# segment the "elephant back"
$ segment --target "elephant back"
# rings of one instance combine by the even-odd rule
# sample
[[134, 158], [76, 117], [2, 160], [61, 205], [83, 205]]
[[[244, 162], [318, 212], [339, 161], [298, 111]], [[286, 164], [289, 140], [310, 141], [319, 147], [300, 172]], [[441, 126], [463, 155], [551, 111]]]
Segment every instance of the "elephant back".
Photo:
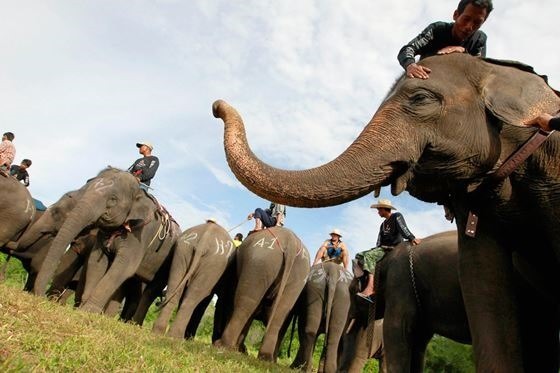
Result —
[[145, 245], [146, 249], [143, 259], [136, 273], [138, 277], [145, 281], [152, 281], [157, 271], [153, 270], [159, 268], [168, 260], [171, 260], [174, 249], [181, 232], [178, 224], [169, 216], [163, 214], [158, 211], [154, 211], [155, 219], [147, 224], [147, 232], [142, 234], [142, 244]]
[[34, 217], [36, 210], [32, 197], [26, 187], [16, 179], [8, 176], [0, 175], [0, 246], [11, 240], [16, 240], [20, 233], [30, 224]]
[[307, 249], [300, 239], [289, 229], [282, 227], [272, 227], [249, 234], [237, 249], [238, 261], [238, 266], [246, 262], [245, 257], [250, 258], [253, 263], [257, 261], [266, 266], [276, 264], [281, 265], [286, 255], [295, 258], [295, 262], [305, 262], [309, 267], [309, 253]]

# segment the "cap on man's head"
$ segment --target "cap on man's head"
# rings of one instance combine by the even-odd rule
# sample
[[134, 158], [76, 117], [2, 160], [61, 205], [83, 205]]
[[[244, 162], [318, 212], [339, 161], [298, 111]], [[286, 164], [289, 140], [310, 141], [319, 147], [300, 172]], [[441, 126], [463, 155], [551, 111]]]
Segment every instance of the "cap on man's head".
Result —
[[136, 146], [139, 148], [144, 145], [148, 147], [151, 150], [153, 150], [153, 145], [151, 143], [144, 141], [136, 143]]

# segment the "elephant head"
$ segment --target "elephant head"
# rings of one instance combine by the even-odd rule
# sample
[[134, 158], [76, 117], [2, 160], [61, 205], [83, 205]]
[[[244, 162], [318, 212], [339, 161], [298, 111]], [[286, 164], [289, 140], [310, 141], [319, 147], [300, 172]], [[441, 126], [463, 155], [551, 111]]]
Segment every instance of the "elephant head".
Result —
[[140, 224], [149, 217], [149, 210], [145, 204], [136, 202], [146, 198], [146, 194], [139, 186], [135, 177], [127, 172], [113, 168], [109, 168], [102, 171], [94, 178], [89, 180], [79, 191], [80, 197], [75, 206], [67, 215], [55, 238], [38, 274], [34, 288], [34, 293], [38, 295], [44, 294], [47, 283], [52, 277], [63, 254], [67, 247], [78, 234], [86, 228], [94, 225], [103, 230], [114, 230], [128, 223], [132, 226]]
[[[512, 67], [496, 65], [462, 53], [424, 59], [421, 63], [433, 70], [428, 80], [410, 79], [404, 75], [398, 79], [374, 116], [354, 142], [336, 159], [319, 167], [306, 170], [289, 171], [274, 168], [257, 159], [248, 146], [242, 119], [236, 110], [223, 101], [216, 101], [213, 106], [214, 116], [223, 119], [225, 126], [224, 144], [228, 162], [236, 177], [250, 190], [263, 198], [292, 206], [307, 207], [321, 207], [341, 204], [360, 197], [382, 186], [391, 185], [391, 192], [396, 195], [407, 189], [414, 195], [426, 201], [435, 201], [448, 194], [449, 185], [458, 182], [471, 182], [492, 169], [502, 152], [506, 153], [514, 146], [532, 133], [534, 129], [508, 126], [504, 129], [502, 124], [519, 124], [541, 112], [555, 112], [560, 106], [560, 100], [541, 77]], [[511, 138], [521, 137], [509, 146], [500, 141], [500, 132]]]
[[[449, 203], [455, 210], [458, 229], [460, 281], [470, 326], [478, 371], [514, 371], [534, 369], [540, 359], [557, 371], [558, 315], [536, 316], [541, 323], [537, 329], [531, 322], [535, 316], [524, 310], [519, 289], [514, 283], [514, 267], [512, 251], [521, 256], [528, 269], [523, 276], [534, 277], [528, 282], [547, 284], [556, 300], [552, 305], [541, 297], [541, 308], [557, 310], [560, 250], [558, 217], [560, 212], [559, 136], [553, 135], [503, 182], [480, 194], [472, 193], [491, 171], [530, 137], [537, 130], [520, 125], [543, 112], [556, 113], [560, 107], [560, 99], [541, 77], [528, 70], [526, 65], [486, 60], [463, 54], [428, 57], [420, 62], [432, 70], [428, 80], [400, 77], [357, 139], [333, 161], [313, 169], [293, 171], [274, 168], [257, 159], [248, 146], [242, 120], [237, 111], [221, 100], [213, 104], [214, 115], [225, 122], [224, 142], [227, 160], [236, 177], [251, 191], [268, 200], [299, 207], [321, 207], [345, 203], [390, 184], [394, 196], [405, 190], [423, 201]], [[479, 221], [476, 239], [464, 235], [468, 213], [474, 207], [478, 208]], [[538, 358], [539, 351], [530, 351], [533, 345], [546, 345], [545, 359]], [[538, 329], [547, 334], [547, 343], [538, 344]]]
[[55, 236], [65, 220], [68, 214], [75, 206], [80, 195], [80, 191], [72, 191], [65, 194], [55, 203], [50, 206], [24, 233], [17, 242], [17, 246], [16, 250], [20, 251], [24, 251], [44, 236]]

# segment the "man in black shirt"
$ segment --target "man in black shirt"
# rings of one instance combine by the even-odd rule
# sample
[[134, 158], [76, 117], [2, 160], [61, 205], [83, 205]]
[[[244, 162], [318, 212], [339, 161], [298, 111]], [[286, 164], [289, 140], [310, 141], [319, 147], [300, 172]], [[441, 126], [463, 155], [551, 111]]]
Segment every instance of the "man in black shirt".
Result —
[[128, 171], [131, 173], [139, 180], [141, 188], [146, 189], [150, 184], [151, 180], [154, 176], [159, 166], [159, 159], [151, 154], [153, 147], [150, 143], [145, 141], [136, 143], [137, 148], [139, 148], [139, 153], [143, 155], [143, 157], [138, 159], [129, 167]]
[[23, 159], [19, 166], [17, 165], [12, 165], [10, 168], [10, 175], [14, 176], [18, 181], [22, 181], [25, 186], [28, 187], [30, 183], [29, 182], [29, 173], [28, 175], [27, 168], [31, 167], [32, 161], [28, 159]]
[[399, 63], [406, 71], [408, 77], [413, 78], [428, 79], [431, 69], [415, 63], [415, 56], [420, 54], [420, 59], [437, 54], [462, 53], [468, 53], [475, 56], [486, 57], [486, 35], [479, 29], [485, 21], [493, 8], [492, 0], [461, 0], [453, 15], [454, 23], [438, 22], [432, 23], [415, 38], [400, 49], [398, 56]]
[[524, 124], [540, 128], [545, 131], [549, 132], [552, 130], [560, 130], [560, 115], [554, 116], [547, 113], [544, 113], [527, 122]]
[[371, 301], [369, 297], [375, 294], [374, 285], [374, 276], [376, 263], [381, 260], [387, 251], [391, 250], [405, 239], [409, 240], [412, 245], [416, 245], [420, 243], [420, 239], [416, 238], [409, 230], [401, 213], [391, 211], [395, 209], [389, 200], [384, 199], [380, 199], [377, 204], [371, 205], [371, 208], [376, 208], [380, 217], [385, 219], [381, 225], [377, 241], [376, 247], [357, 254], [356, 258], [363, 271], [367, 273], [368, 277], [368, 281], [363, 291], [358, 293], [357, 295], [367, 300]]

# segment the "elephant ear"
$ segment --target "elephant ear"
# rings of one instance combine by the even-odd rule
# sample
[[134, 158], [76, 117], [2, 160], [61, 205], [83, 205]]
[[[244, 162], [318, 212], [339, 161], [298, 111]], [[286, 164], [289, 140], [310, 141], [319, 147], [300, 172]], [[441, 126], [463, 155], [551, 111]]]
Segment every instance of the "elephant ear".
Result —
[[504, 124], [521, 126], [525, 122], [544, 112], [555, 113], [560, 107], [560, 100], [554, 91], [541, 76], [509, 66], [492, 66], [483, 82], [481, 89], [481, 95], [486, 109], [490, 112]]
[[153, 210], [153, 201], [147, 197], [146, 192], [139, 188], [134, 194], [131, 208], [129, 213], [127, 217], [127, 221], [133, 226], [139, 225], [150, 218], [150, 214]]

